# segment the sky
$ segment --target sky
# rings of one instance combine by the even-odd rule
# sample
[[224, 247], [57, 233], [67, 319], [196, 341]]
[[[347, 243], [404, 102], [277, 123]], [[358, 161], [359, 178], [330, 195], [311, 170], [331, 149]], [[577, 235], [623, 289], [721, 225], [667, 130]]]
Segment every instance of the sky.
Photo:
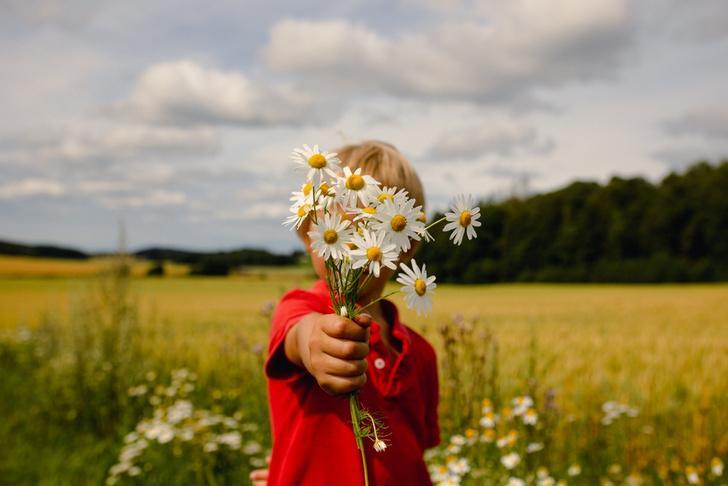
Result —
[[640, 176], [656, 181], [701, 159], [715, 163], [728, 156], [728, 3], [723, 0], [413, 0], [313, 2], [153, 0], [116, 2], [101, 0], [0, 0], [0, 239], [74, 246], [90, 251], [113, 249], [122, 222], [131, 248], [159, 245], [196, 249], [259, 247], [285, 252], [299, 246], [295, 234], [280, 226], [288, 211], [288, 195], [304, 181], [288, 158], [292, 149], [305, 143], [332, 150], [341, 145], [374, 138], [392, 143], [413, 163], [424, 182], [429, 211], [442, 210], [457, 192], [493, 199], [552, 190], [577, 179], [607, 182], [612, 176]]

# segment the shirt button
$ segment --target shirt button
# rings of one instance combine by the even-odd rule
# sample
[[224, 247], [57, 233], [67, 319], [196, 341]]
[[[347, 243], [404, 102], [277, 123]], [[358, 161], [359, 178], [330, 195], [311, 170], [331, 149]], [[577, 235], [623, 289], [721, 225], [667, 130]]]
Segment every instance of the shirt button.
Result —
[[384, 359], [380, 358], [376, 358], [378, 359], [375, 359], [374, 364], [375, 368], [380, 369], [380, 370], [384, 368], [386, 364]]

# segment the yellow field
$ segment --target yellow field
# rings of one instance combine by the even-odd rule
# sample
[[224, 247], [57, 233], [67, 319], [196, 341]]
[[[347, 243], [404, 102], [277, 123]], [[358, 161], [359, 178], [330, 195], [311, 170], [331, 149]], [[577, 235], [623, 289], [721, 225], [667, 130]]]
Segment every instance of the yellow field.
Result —
[[[564, 477], [568, 465], [575, 462], [590, 468], [589, 479], [568, 484], [587, 484], [596, 477], [610, 478], [620, 485], [630, 471], [652, 479], [645, 484], [685, 484], [685, 471], [698, 464], [700, 475], [722, 483], [707, 468], [712, 459], [728, 455], [728, 285], [517, 285], [461, 286], [442, 284], [436, 290], [433, 316], [419, 317], [404, 308], [400, 295], [393, 296], [406, 322], [426, 335], [433, 343], [441, 357], [441, 420], [444, 438], [478, 422], [463, 421], [470, 406], [480, 414], [480, 399], [492, 398], [505, 408], [513, 396], [533, 393], [545, 418], [551, 412], [554, 422], [539, 429], [550, 451], [542, 456]], [[142, 325], [154, 330], [145, 348], [161, 363], [191, 363], [207, 383], [250, 381], [251, 387], [241, 404], [265, 418], [266, 412], [259, 350], [266, 346], [269, 311], [284, 292], [294, 287], [306, 287], [313, 282], [307, 268], [249, 269], [236, 276], [224, 278], [178, 277], [132, 278], [132, 292], [140, 310]], [[0, 333], [11, 333], [20, 326], [35, 328], [47, 318], [60, 324], [62, 333], [81, 319], [73, 312], [98, 282], [80, 271], [64, 278], [65, 263], [35, 262], [0, 258], [0, 317]], [[497, 357], [490, 355], [488, 363], [498, 363], [498, 385], [495, 396], [487, 396], [483, 368], [478, 369], [478, 350], [493, 347], [477, 333], [490, 331], [499, 351]], [[603, 404], [610, 400], [638, 408], [638, 417], [614, 426], [601, 426]], [[477, 453], [475, 448], [462, 452], [473, 464], [487, 460], [478, 467], [490, 474], [501, 474], [498, 449]], [[443, 341], [443, 325], [459, 336], [451, 349]], [[143, 262], [134, 262], [134, 275], [144, 275]], [[449, 348], [461, 362], [446, 364]], [[556, 412], [548, 410], [548, 389], [554, 398]], [[22, 277], [8, 277], [10, 268], [17, 268]], [[609, 473], [621, 464], [626, 468], [618, 474]], [[520, 453], [524, 454], [525, 443], [519, 441]]]
[[[691, 375], [688, 385], [696, 394], [702, 385], [719, 385], [726, 389], [728, 370], [728, 285], [665, 285], [643, 286], [595, 285], [526, 285], [458, 286], [442, 285], [437, 289], [434, 315], [423, 319], [403, 309], [405, 321], [436, 339], [435, 327], [458, 313], [493, 331], [499, 341], [504, 372], [521, 367], [528, 353], [528, 341], [535, 336], [544, 359], [558, 357], [559, 363], [548, 373], [548, 381], [568, 387], [585, 380], [595, 371], [610, 375], [612, 383], [625, 393], [635, 389], [670, 387], [675, 375]], [[232, 335], [240, 334], [263, 343], [266, 335], [265, 322], [260, 316], [266, 305], [271, 305], [289, 288], [309, 285], [311, 281], [306, 274], [294, 271], [269, 274], [263, 277], [135, 279], [134, 290], [144, 314], [173, 333], [178, 344], [193, 342], [203, 350], [206, 344], [214, 346]], [[48, 278], [0, 279], [0, 329], [12, 328], [20, 323], [33, 327], [46, 316], [66, 318], [73, 299], [78, 299], [92, 282], [88, 279]], [[398, 295], [393, 298], [403, 307]]]
[[[54, 278], [63, 277], [92, 277], [107, 268], [111, 257], [97, 257], [86, 260], [74, 260], [0, 255], [0, 278], [37, 277], [50, 277]], [[164, 267], [166, 275], [179, 276], [186, 275], [190, 269], [185, 265], [165, 262]], [[132, 268], [132, 274], [136, 276], [144, 276], [151, 267], [153, 262], [143, 260], [133, 261]]]

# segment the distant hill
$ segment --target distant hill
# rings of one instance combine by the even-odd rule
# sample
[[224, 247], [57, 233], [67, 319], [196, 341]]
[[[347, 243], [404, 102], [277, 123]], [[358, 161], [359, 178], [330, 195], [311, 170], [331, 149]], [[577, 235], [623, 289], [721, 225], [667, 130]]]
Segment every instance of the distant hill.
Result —
[[75, 249], [46, 245], [28, 245], [0, 240], [0, 254], [9, 255], [49, 258], [54, 258], [80, 260], [87, 259], [92, 255]]
[[[302, 255], [300, 251], [287, 254], [278, 254], [262, 249], [253, 249], [245, 248], [228, 251], [204, 252], [172, 248], [160, 248], [154, 247], [140, 250], [131, 254], [137, 258], [155, 261], [166, 261], [190, 265], [190, 274], [205, 275], [226, 275], [236, 268], [244, 266], [282, 266], [296, 264]], [[87, 253], [74, 249], [44, 245], [30, 245], [14, 242], [0, 241], [0, 255], [7, 255], [77, 260], [89, 258], [96, 255]]]

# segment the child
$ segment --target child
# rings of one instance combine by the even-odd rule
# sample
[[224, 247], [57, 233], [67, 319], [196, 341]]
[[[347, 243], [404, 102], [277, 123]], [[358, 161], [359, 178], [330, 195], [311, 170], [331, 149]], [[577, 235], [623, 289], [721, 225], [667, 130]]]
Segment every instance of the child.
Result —
[[[352, 320], [335, 315], [324, 278], [325, 262], [311, 249], [308, 234], [310, 226], [308, 219], [300, 228], [299, 233], [311, 256], [314, 268], [320, 279], [309, 290], [293, 290], [283, 296], [273, 316], [268, 359], [265, 365], [268, 385], [273, 437], [273, 450], [267, 479], [269, 485], [360, 485], [364, 483], [361, 460], [352, 431], [347, 393], [358, 389], [361, 405], [381, 418], [387, 449], [380, 452], [373, 450], [370, 440], [364, 440], [370, 485], [426, 485], [431, 483], [423, 457], [424, 450], [439, 444], [438, 406], [438, 382], [435, 351], [426, 340], [401, 322], [396, 306], [388, 300], [382, 300], [368, 307], [367, 312]], [[337, 151], [343, 166], [362, 169], [362, 173], [371, 175], [385, 186], [403, 188], [424, 208], [424, 196], [421, 182], [408, 161], [391, 145], [373, 140], [356, 145], [349, 145]], [[359, 302], [363, 306], [379, 298], [393, 271], [383, 267], [379, 278], [370, 280]], [[414, 252], [414, 248], [400, 256], [400, 262], [407, 262]], [[250, 477], [265, 480], [265, 471], [258, 471]]]

